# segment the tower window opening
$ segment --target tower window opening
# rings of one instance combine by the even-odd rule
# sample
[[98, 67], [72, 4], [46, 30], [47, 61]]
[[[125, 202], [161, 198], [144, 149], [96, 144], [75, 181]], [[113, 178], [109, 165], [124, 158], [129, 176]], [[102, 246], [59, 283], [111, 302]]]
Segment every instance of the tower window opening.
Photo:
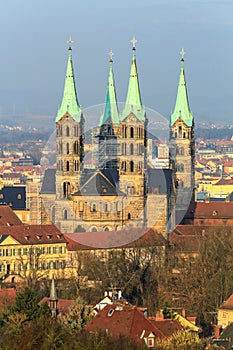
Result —
[[66, 146], [66, 154], [69, 154], [69, 143], [67, 143]]
[[130, 127], [130, 138], [134, 138], [134, 128], [132, 127]]
[[71, 193], [71, 189], [70, 182], [64, 182], [63, 185], [63, 192], [64, 198], [68, 198], [69, 197]]
[[183, 132], [183, 138], [186, 138], [186, 134], [187, 133]]
[[131, 143], [130, 146], [130, 155], [133, 155], [134, 153], [134, 144]]
[[66, 220], [68, 219], [68, 211], [65, 209], [63, 213], [63, 219]]
[[132, 161], [130, 161], [130, 172], [134, 172], [134, 162]]
[[78, 127], [76, 124], [74, 127], [74, 136], [77, 137], [78, 137]]
[[126, 171], [126, 161], [123, 161], [121, 165], [121, 169], [124, 171]]
[[122, 146], [122, 155], [125, 155], [126, 153], [126, 143], [123, 143]]
[[66, 128], [66, 136], [69, 137], [70, 135], [70, 130], [68, 126]]
[[74, 153], [77, 154], [78, 154], [78, 141], [75, 141], [74, 146]]
[[179, 134], [179, 138], [182, 138], [182, 128], [183, 127], [179, 126], [179, 131], [178, 129]]
[[69, 161], [67, 161], [66, 164], [66, 171], [69, 171], [70, 169]]
[[131, 214], [129, 212], [127, 216], [128, 218], [129, 221], [131, 218]]

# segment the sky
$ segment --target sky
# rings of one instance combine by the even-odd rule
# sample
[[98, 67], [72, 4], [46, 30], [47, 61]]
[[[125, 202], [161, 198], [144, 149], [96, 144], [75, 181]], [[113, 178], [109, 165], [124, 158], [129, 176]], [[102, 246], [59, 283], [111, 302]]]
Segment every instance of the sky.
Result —
[[186, 52], [185, 59], [185, 70], [190, 106], [196, 121], [233, 122], [233, 0], [120, 0], [116, 1], [106, 0], [0, 0], [0, 40], [1, 44], [0, 65], [0, 119], [9, 115], [27, 115], [36, 116], [55, 116], [62, 97], [67, 60], [67, 41], [71, 35], [73, 42], [73, 60], [78, 98], [83, 109], [104, 103], [109, 65], [108, 52], [112, 49], [114, 53], [113, 63], [118, 102], [123, 102], [126, 96], [131, 60], [131, 40], [134, 35], [138, 41], [136, 47], [137, 62], [142, 100], [145, 106], [158, 112], [168, 119], [174, 107], [180, 68], [180, 52], [183, 46]]

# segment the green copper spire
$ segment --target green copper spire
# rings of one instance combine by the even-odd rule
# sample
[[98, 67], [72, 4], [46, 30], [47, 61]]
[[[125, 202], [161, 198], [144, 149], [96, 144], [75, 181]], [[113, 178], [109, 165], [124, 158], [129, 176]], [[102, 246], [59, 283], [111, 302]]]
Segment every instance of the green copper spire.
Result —
[[[65, 83], [64, 88], [63, 99], [60, 107], [59, 107], [56, 119], [56, 122], [60, 120], [63, 116], [67, 112], [72, 116], [74, 120], [78, 122], [80, 121], [81, 113], [81, 108], [78, 102], [75, 85], [74, 74], [73, 70], [72, 57], [72, 50], [71, 45], [68, 50], [69, 54], [68, 55], [68, 61], [67, 66]], [[70, 45], [72, 42], [71, 38], [68, 42]]]
[[132, 60], [130, 76], [129, 80], [128, 89], [125, 107], [124, 108], [122, 114], [121, 120], [122, 120], [128, 115], [132, 112], [140, 121], [144, 121], [145, 119], [145, 110], [143, 106], [142, 106], [140, 90], [136, 63], [136, 49], [135, 45], [137, 41], [134, 37], [132, 41], [133, 48], [132, 46]]
[[118, 127], [119, 123], [119, 115], [117, 103], [116, 99], [116, 95], [114, 77], [112, 65], [113, 59], [112, 61], [113, 54], [112, 49], [109, 54], [110, 56], [110, 67], [108, 79], [108, 83], [106, 95], [105, 109], [103, 114], [101, 115], [100, 122], [100, 126], [104, 125], [108, 120], [111, 120], [113, 124], [117, 125]]
[[187, 93], [185, 76], [184, 69], [184, 55], [185, 53], [183, 48], [181, 52], [182, 57], [181, 62], [181, 68], [179, 82], [176, 101], [175, 107], [170, 119], [170, 125], [173, 125], [179, 117], [185, 122], [187, 126], [191, 127], [193, 123], [193, 116], [190, 110], [189, 106], [188, 97]]

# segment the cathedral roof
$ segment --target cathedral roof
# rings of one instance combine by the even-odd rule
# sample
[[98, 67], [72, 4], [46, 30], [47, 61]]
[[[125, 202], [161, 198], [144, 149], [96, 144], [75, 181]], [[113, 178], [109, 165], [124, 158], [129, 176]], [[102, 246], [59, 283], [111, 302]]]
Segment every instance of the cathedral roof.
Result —
[[[100, 121], [100, 126], [104, 125], [107, 122], [111, 122], [116, 125], [119, 125], [120, 121], [119, 120], [119, 115], [116, 97], [116, 93], [115, 86], [113, 70], [112, 65], [112, 57], [110, 60], [110, 66], [109, 73], [107, 90], [106, 95], [105, 107], [104, 112], [101, 116]], [[110, 53], [112, 56], [112, 51]]]
[[124, 193], [120, 192], [117, 187], [117, 183], [116, 182], [117, 176], [114, 171], [114, 169], [105, 169], [101, 170], [99, 169], [94, 173], [92, 173], [92, 175], [88, 177], [87, 181], [83, 183], [83, 184], [78, 192], [74, 193], [74, 197], [75, 195], [79, 195], [100, 196], [98, 195], [107, 196], [117, 196], [124, 195]]
[[130, 75], [128, 86], [128, 89], [126, 101], [121, 117], [121, 120], [123, 120], [131, 113], [133, 113], [140, 121], [144, 121], [145, 119], [145, 109], [142, 105], [138, 75], [137, 71], [136, 58], [136, 51], [135, 44], [136, 40], [134, 38], [132, 41], [133, 45], [132, 54], [132, 59]]
[[86, 232], [78, 232], [66, 234], [64, 235], [67, 242], [67, 251], [86, 250], [90, 250], [112, 248], [118, 248], [145, 247], [164, 247], [166, 243], [164, 237], [156, 232], [150, 228], [131, 228], [129, 229], [124, 229], [116, 231], [108, 231]]
[[45, 172], [41, 189], [41, 193], [44, 194], [55, 194], [56, 192], [56, 183], [55, 181], [56, 169], [48, 168], [50, 169], [46, 169]]
[[62, 102], [59, 108], [57, 113], [56, 122], [57, 122], [67, 113], [69, 113], [74, 120], [78, 122], [80, 121], [82, 112], [77, 97], [75, 84], [73, 67], [72, 60], [72, 51], [71, 47], [69, 47], [69, 51], [67, 67], [66, 74], [64, 89], [63, 97]]
[[[183, 56], [181, 62], [182, 62], [181, 66], [179, 82], [178, 86], [177, 95], [175, 106], [173, 113], [171, 114], [170, 123], [171, 126], [180, 118], [184, 121], [187, 126], [191, 127], [193, 124], [193, 116], [190, 109], [188, 99], [185, 76], [184, 67], [184, 61]], [[184, 55], [184, 51], [182, 49], [182, 56]]]
[[172, 191], [173, 181], [172, 170], [170, 169], [160, 169], [148, 168], [147, 172], [148, 174], [148, 192], [151, 193], [165, 194], [173, 192]]

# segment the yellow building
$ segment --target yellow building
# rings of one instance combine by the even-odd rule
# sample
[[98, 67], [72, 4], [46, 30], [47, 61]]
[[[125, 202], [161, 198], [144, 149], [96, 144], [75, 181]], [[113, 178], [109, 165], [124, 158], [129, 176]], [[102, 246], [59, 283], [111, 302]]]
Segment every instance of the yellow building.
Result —
[[233, 322], [233, 293], [227, 300], [222, 303], [218, 309], [218, 326], [222, 326], [222, 328], [224, 328]]
[[66, 241], [63, 235], [54, 225], [18, 225], [16, 226], [0, 226], [0, 277], [1, 281], [12, 282], [26, 282], [30, 285], [42, 279], [51, 278], [53, 272], [56, 278], [68, 277], [69, 273], [69, 270], [66, 266]]

